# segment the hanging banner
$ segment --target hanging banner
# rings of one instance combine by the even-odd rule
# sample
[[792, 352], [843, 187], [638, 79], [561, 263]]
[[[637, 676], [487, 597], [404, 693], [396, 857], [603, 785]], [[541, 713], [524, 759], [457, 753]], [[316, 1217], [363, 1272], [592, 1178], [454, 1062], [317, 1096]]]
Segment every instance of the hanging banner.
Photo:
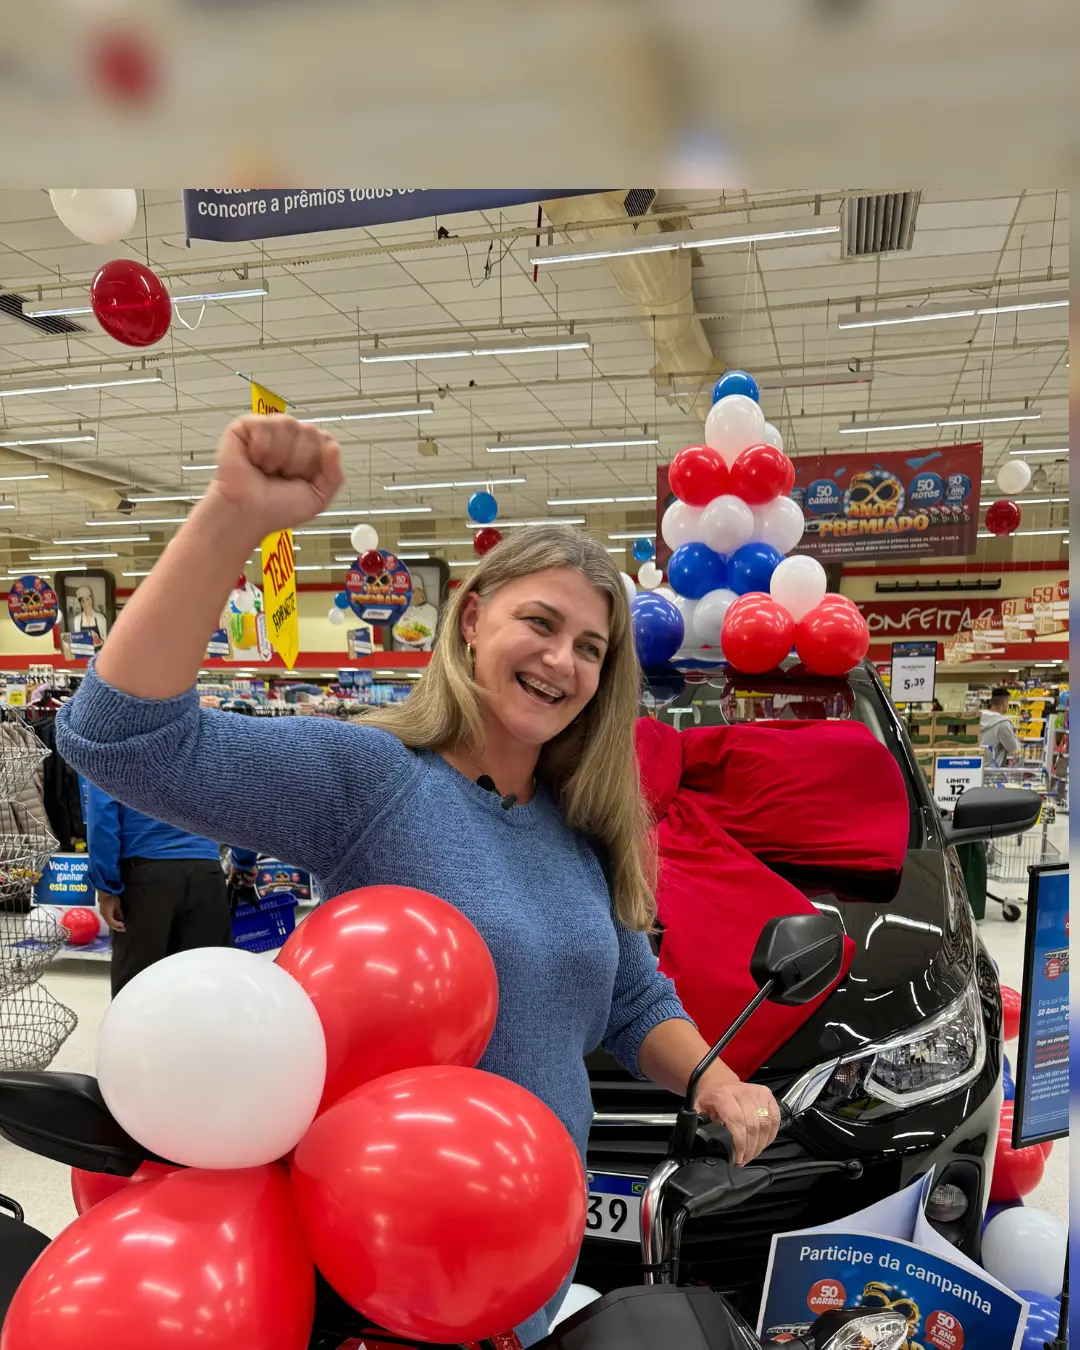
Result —
[[9, 617], [20, 631], [29, 636], [40, 636], [48, 633], [57, 623], [59, 610], [56, 592], [46, 578], [30, 574], [13, 580], [8, 595]]
[[288, 669], [294, 669], [299, 653], [298, 614], [294, 556], [291, 530], [276, 532], [264, 539], [262, 547], [263, 576], [266, 599], [267, 633], [272, 645], [279, 653]]
[[806, 530], [797, 550], [825, 561], [877, 557], [950, 557], [976, 553], [983, 451], [981, 442], [931, 449], [870, 454], [863, 451], [796, 457], [796, 483], [791, 495], [803, 509]]
[[366, 573], [357, 559], [347, 575], [346, 587], [352, 611], [366, 623], [378, 625], [394, 625], [410, 607], [412, 595], [412, 581], [408, 567], [394, 554], [382, 549], [383, 569], [380, 573]]
[[238, 242], [309, 233], [317, 233], [518, 205], [592, 192], [596, 189], [544, 189], [428, 190], [389, 188], [183, 189], [183, 201], [187, 239]]
[[[267, 635], [272, 646], [281, 656], [287, 668], [293, 669], [299, 656], [299, 635], [294, 553], [292, 530], [273, 532], [262, 541], [261, 552], [264, 588], [266, 593], [266, 612]], [[262, 415], [281, 415], [287, 412], [287, 401], [255, 381], [251, 381], [252, 412]]]

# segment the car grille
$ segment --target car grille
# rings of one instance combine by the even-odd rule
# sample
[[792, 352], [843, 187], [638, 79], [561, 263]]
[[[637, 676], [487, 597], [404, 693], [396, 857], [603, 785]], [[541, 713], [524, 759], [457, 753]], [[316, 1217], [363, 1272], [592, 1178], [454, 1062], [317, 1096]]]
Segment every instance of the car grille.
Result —
[[[679, 1283], [702, 1283], [721, 1289], [751, 1322], [756, 1315], [773, 1235], [835, 1220], [897, 1191], [901, 1180], [900, 1161], [869, 1159], [862, 1179], [853, 1184], [831, 1173], [812, 1182], [791, 1180], [771, 1187], [725, 1215], [689, 1221], [684, 1229]], [[603, 1065], [593, 1056], [589, 1068], [595, 1114], [588, 1145], [589, 1171], [647, 1173], [665, 1156], [671, 1132], [670, 1124], [606, 1124], [603, 1116], [634, 1115], [671, 1118], [678, 1109], [679, 1099], [653, 1084], [630, 1079], [620, 1068]], [[603, 1292], [641, 1282], [640, 1251], [633, 1244], [586, 1237], [576, 1279]], [[766, 1152], [766, 1160], [777, 1163], [814, 1157], [794, 1135], [785, 1134]]]

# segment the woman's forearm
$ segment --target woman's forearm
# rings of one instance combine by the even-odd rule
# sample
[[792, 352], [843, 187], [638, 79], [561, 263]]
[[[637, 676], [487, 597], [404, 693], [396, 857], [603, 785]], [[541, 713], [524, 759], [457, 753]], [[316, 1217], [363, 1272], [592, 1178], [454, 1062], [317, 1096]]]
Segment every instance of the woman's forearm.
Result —
[[152, 570], [123, 608], [95, 664], [99, 675], [112, 686], [139, 698], [160, 699], [176, 696], [191, 687], [205, 658], [207, 643], [236, 580], [259, 536], [253, 537], [250, 520], [245, 524], [245, 513], [213, 492], [199, 503]]
[[[638, 1059], [640, 1069], [651, 1080], [677, 1094], [685, 1094], [691, 1073], [711, 1048], [690, 1022], [680, 1019], [671, 1019], [660, 1023], [647, 1034], [641, 1044]], [[737, 1075], [719, 1059], [704, 1074], [699, 1090], [713, 1086], [740, 1082]]]

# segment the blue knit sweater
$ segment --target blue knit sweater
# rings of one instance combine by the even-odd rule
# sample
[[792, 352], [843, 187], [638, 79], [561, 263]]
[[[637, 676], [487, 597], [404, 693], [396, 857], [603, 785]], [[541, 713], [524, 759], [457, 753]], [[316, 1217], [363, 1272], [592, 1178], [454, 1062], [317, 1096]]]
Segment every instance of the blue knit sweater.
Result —
[[[567, 826], [555, 801], [541, 785], [530, 802], [503, 811], [498, 798], [452, 768], [436, 753], [410, 751], [391, 735], [374, 728], [317, 718], [253, 719], [200, 708], [195, 691], [164, 701], [134, 699], [104, 683], [92, 668], [77, 695], [58, 715], [57, 749], [81, 774], [124, 803], [194, 833], [240, 845], [311, 869], [328, 896], [376, 883], [410, 886], [439, 895], [462, 911], [479, 930], [492, 953], [499, 980], [499, 1008], [494, 1033], [479, 1067], [514, 1080], [545, 1101], [564, 1123], [584, 1158], [592, 1108], [583, 1056], [600, 1044], [639, 1077], [638, 1052], [645, 1034], [664, 1020], [686, 1017], [670, 981], [659, 972], [645, 935], [628, 931], [614, 919], [608, 884], [590, 843]], [[545, 1333], [543, 1311], [521, 1329], [526, 1346]]]

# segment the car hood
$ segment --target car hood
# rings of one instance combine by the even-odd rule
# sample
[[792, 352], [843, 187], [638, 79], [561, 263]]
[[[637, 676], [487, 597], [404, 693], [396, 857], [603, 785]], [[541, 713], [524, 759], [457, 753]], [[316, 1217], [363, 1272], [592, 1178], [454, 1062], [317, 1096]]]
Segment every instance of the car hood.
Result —
[[966, 900], [950, 872], [958, 866], [935, 842], [907, 850], [901, 875], [888, 886], [815, 881], [789, 876], [821, 911], [834, 917], [856, 946], [852, 965], [839, 987], [770, 1059], [767, 1073], [798, 1073], [827, 1058], [854, 1053], [869, 1043], [887, 1040], [934, 1015], [960, 995], [973, 971], [974, 941]]

